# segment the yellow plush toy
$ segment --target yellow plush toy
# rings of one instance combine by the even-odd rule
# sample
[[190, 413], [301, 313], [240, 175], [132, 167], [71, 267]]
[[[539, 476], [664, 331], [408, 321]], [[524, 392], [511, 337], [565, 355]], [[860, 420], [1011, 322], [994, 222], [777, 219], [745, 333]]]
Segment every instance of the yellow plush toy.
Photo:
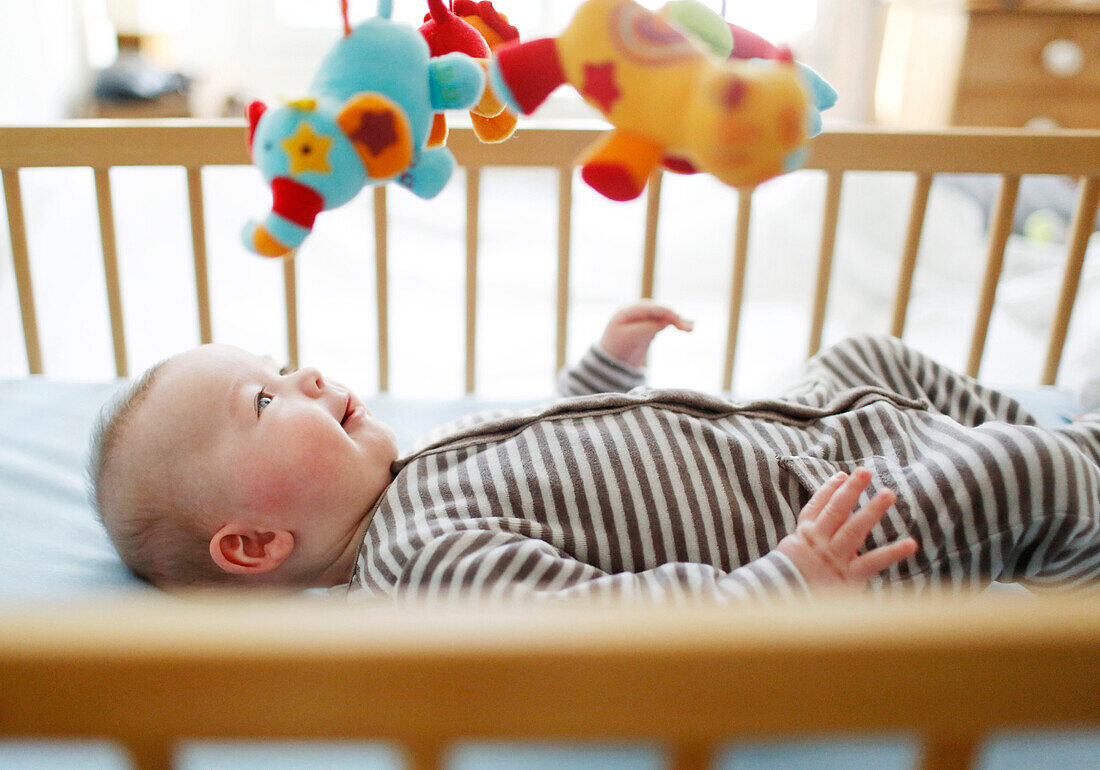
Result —
[[795, 167], [801, 158], [800, 149], [808, 137], [811, 95], [788, 51], [776, 60], [725, 60], [715, 55], [701, 40], [630, 0], [587, 0], [562, 35], [499, 48], [490, 67], [490, 82], [496, 95], [513, 110], [530, 115], [560, 84], [569, 83], [615, 127], [580, 159], [583, 179], [592, 187], [612, 200], [630, 200], [640, 195], [653, 171], [667, 156], [683, 160], [733, 186], [752, 186]]

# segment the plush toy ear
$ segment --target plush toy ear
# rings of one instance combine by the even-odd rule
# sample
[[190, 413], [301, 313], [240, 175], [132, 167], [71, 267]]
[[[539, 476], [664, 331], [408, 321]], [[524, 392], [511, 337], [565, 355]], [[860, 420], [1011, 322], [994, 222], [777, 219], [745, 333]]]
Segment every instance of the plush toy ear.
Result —
[[385, 179], [396, 176], [409, 167], [414, 157], [413, 135], [409, 121], [405, 113], [397, 103], [379, 93], [361, 93], [350, 98], [342, 107], [336, 119], [337, 124], [352, 143], [371, 179]]
[[266, 110], [266, 105], [261, 101], [256, 100], [250, 103], [246, 110], [246, 114], [249, 125], [248, 136], [248, 145], [251, 150], [257, 125], [261, 117]]

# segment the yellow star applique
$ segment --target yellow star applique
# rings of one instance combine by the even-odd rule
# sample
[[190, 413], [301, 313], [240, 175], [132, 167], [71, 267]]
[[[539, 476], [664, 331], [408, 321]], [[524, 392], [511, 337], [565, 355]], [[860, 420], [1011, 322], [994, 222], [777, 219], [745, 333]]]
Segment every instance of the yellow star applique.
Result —
[[330, 173], [332, 169], [328, 162], [328, 153], [333, 141], [332, 139], [316, 133], [308, 122], [302, 122], [295, 133], [281, 142], [290, 162], [290, 173], [295, 174], [311, 171], [322, 173]]

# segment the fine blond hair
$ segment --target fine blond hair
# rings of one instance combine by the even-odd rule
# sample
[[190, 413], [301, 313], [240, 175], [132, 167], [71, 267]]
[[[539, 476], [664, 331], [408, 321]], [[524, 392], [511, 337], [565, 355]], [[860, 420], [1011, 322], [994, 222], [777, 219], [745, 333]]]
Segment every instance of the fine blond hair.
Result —
[[189, 507], [181, 490], [172, 490], [156, 473], [145, 473], [120, 461], [121, 450], [127, 440], [134, 417], [146, 400], [165, 361], [161, 361], [116, 394], [101, 410], [93, 428], [88, 466], [89, 498], [114, 547], [124, 562], [137, 577], [158, 587], [227, 583], [232, 576], [217, 567], [209, 555], [209, 537], [197, 512]]

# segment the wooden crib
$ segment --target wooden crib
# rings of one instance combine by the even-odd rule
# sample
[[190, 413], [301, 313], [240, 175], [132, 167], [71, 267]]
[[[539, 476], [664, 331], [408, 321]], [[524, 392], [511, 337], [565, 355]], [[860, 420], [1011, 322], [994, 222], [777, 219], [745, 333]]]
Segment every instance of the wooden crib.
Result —
[[[801, 607], [700, 608], [651, 611], [581, 607], [433, 612], [335, 604], [315, 599], [229, 597], [199, 599], [98, 597], [57, 606], [0, 608], [0, 736], [106, 737], [123, 743], [139, 768], [169, 766], [173, 744], [183, 738], [384, 738], [401, 744], [412, 768], [439, 767], [448, 746], [461, 739], [643, 740], [665, 744], [672, 768], [708, 767], [720, 743], [737, 737], [908, 731], [921, 737], [926, 768], [966, 767], [991, 732], [1012, 727], [1094, 727], [1100, 723], [1100, 605], [1081, 596], [1039, 601], [984, 596], [970, 601], [865, 601], [841, 598]], [[815, 138], [807, 167], [827, 172], [808, 355], [819, 349], [826, 312], [844, 173], [852, 170], [910, 172], [917, 175], [894, 304], [892, 333], [902, 334], [933, 175], [948, 172], [981, 172], [1001, 175], [967, 370], [979, 370], [1022, 174], [1065, 174], [1081, 178], [1076, 212], [1067, 241], [1065, 276], [1040, 382], [1055, 383], [1100, 192], [1100, 133], [995, 131], [899, 132], [841, 130]], [[94, 169], [116, 373], [129, 376], [109, 170], [119, 166], [179, 166], [186, 169], [201, 340], [211, 341], [202, 168], [248, 164], [241, 121], [92, 122], [0, 129], [0, 160], [28, 367], [33, 376], [43, 372], [19, 175], [21, 168], [80, 166]], [[547, 166], [559, 170], [556, 363], [564, 364], [568, 327], [573, 158], [604, 129], [524, 127], [510, 142], [481, 146], [467, 129], [455, 129], [448, 142], [466, 173], [466, 391], [475, 393], [480, 172], [488, 166]], [[738, 191], [723, 384], [730, 388], [737, 355], [753, 191]], [[387, 190], [376, 188], [374, 195], [379, 391], [388, 392]], [[648, 187], [641, 296], [653, 295], [661, 175]], [[299, 356], [295, 260], [283, 260], [288, 345], [292, 362]]]

